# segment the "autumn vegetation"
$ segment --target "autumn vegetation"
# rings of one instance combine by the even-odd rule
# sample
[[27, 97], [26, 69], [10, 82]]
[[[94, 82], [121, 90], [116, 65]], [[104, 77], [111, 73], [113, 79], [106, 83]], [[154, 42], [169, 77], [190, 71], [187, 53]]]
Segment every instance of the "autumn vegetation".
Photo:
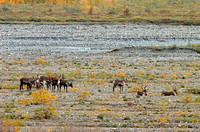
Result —
[[[200, 101], [199, 76], [200, 62], [195, 60], [163, 60], [145, 60], [140, 59], [136, 60], [132, 59], [126, 61], [122, 58], [111, 56], [104, 58], [60, 58], [56, 60], [42, 57], [33, 59], [23, 58], [2, 58], [0, 64], [3, 70], [0, 75], [3, 81], [0, 85], [0, 115], [1, 119], [0, 130], [5, 131], [23, 131], [27, 130], [31, 131], [52, 131], [56, 130], [63, 131], [76, 131], [77, 129], [82, 131], [94, 129], [102, 129], [106, 130], [117, 129], [124, 129], [131, 130], [135, 128], [145, 130], [152, 130], [159, 129], [166, 130], [170, 129], [176, 131], [195, 129], [197, 131], [200, 119], [199, 105]], [[23, 76], [29, 77], [38, 75], [38, 68], [41, 74], [52, 76], [57, 76], [61, 75], [66, 79], [72, 81], [74, 86], [73, 88], [69, 88], [68, 93], [61, 91], [52, 92], [45, 89], [37, 90], [34, 86], [31, 91], [23, 90], [19, 91], [19, 78]], [[118, 87], [114, 92], [112, 91], [113, 83], [115, 79], [127, 79], [128, 86], [123, 87], [125, 92], [121, 93]], [[165, 96], [160, 93], [163, 91], [172, 91], [177, 88], [178, 94], [174, 96]], [[144, 85], [148, 87], [147, 96], [137, 96], [137, 91], [141, 91]], [[191, 45], [187, 47], [197, 48], [200, 45]], [[161, 50], [168, 47], [151, 47]], [[46, 66], [45, 61], [50, 63]]]
[[63, 23], [68, 22], [122, 22], [139, 23], [143, 22], [152, 23], [181, 24], [188, 25], [200, 25], [200, 13], [199, 9], [200, 5], [200, 0], [138, 0], [0, 0], [0, 21], [5, 22], [59, 22]]

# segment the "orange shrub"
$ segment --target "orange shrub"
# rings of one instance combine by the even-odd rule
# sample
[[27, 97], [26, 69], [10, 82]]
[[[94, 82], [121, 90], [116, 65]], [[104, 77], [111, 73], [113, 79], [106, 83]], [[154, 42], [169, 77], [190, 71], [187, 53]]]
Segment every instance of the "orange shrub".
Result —
[[122, 72], [120, 72], [115, 75], [117, 76], [125, 76], [127, 75]]
[[172, 73], [171, 74], [171, 78], [177, 78], [178, 76], [176, 74]]
[[154, 119], [156, 122], [167, 123], [167, 118], [163, 117], [158, 117], [160, 118], [156, 118]]
[[166, 73], [163, 73], [162, 76], [163, 78], [166, 77]]
[[94, 76], [93, 72], [92, 71], [92, 67], [90, 70], [90, 74], [89, 78], [93, 78]]
[[42, 58], [38, 58], [38, 62], [42, 64], [44, 63], [44, 60]]
[[24, 61], [21, 61], [20, 64], [23, 65], [24, 63]]
[[14, 60], [14, 64], [17, 64], [18, 62], [15, 58]]

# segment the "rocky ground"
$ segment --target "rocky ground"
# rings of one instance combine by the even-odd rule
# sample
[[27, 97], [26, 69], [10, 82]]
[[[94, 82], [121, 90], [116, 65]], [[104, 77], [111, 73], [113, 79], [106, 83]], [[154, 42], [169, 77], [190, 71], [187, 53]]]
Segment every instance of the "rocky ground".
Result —
[[[64, 74], [66, 78], [72, 82], [76, 90], [69, 89], [68, 93], [63, 92], [54, 92], [53, 95], [58, 96], [54, 104], [56, 108], [56, 115], [50, 119], [27, 119], [22, 126], [18, 127], [22, 131], [48, 131], [46, 130], [60, 131], [122, 131], [182, 131], [188, 130], [199, 131], [199, 102], [193, 101], [200, 96], [188, 92], [188, 89], [199, 89], [199, 69], [200, 65], [199, 60], [200, 54], [193, 51], [184, 50], [166, 51], [155, 51], [148, 49], [138, 49], [128, 48], [117, 51], [92, 54], [84, 54], [54, 58], [43, 58], [45, 63], [40, 62], [37, 58], [32, 58], [32, 56], [26, 56], [18, 58], [3, 57], [1, 60], [1, 86], [3, 87], [0, 91], [1, 105], [0, 103], [1, 118], [9, 114], [18, 115], [23, 113], [34, 114], [34, 109], [43, 105], [23, 105], [16, 102], [21, 98], [29, 98], [30, 94], [26, 90], [22, 91], [19, 90], [19, 78], [23, 76], [33, 76], [51, 73]], [[114, 94], [111, 89], [113, 85], [111, 82], [118, 78], [127, 78], [129, 87], [125, 86], [123, 93], [120, 93], [118, 88]], [[137, 97], [136, 93], [141, 87], [141, 85], [147, 85], [148, 91], [148, 96]], [[167, 97], [161, 95], [162, 90], [170, 91], [174, 89], [178, 89], [178, 95]], [[81, 91], [88, 91], [91, 95], [81, 100], [77, 99], [81, 96]], [[10, 110], [6, 110], [5, 103], [13, 104]], [[3, 129], [13, 129], [12, 125]], [[15, 110], [20, 107], [20, 112]], [[36, 90], [34, 87], [32, 91]], [[104, 117], [99, 117], [99, 115]]]
[[[51, 50], [23, 50], [12, 50], [5, 48], [11, 46], [15, 47], [14, 42], [6, 42], [4, 35], [2, 42], [10, 43], [10, 45], [1, 44], [0, 73], [0, 101], [0, 110], [1, 122], [0, 128], [3, 130], [12, 131], [16, 129], [23, 131], [115, 131], [199, 131], [199, 126], [200, 116], [199, 110], [200, 106], [199, 95], [200, 54], [192, 50], [180, 49], [176, 48], [172, 50], [165, 50], [159, 51], [146, 48], [124, 48], [112, 51], [104, 50], [98, 50], [97, 52], [74, 50], [64, 51], [66, 50], [56, 50], [51, 52]], [[28, 99], [36, 89], [32, 88], [32, 92], [24, 90], [22, 91], [19, 90], [19, 79], [23, 76], [29, 77], [38, 75], [51, 75], [55, 76], [62, 75], [71, 82], [73, 82], [74, 88], [69, 88], [67, 93], [58, 91], [51, 93], [58, 98], [50, 105], [56, 108], [54, 115], [47, 119], [38, 117], [38, 111], [36, 111], [39, 107], [43, 108], [46, 106], [39, 103], [29, 104], [23, 104], [19, 103], [19, 99], [23, 98]], [[128, 86], [125, 86], [123, 93], [120, 93], [118, 87], [113, 94], [112, 88], [114, 79], [127, 79]], [[147, 96], [137, 97], [137, 91], [141, 89], [142, 85], [146, 85], [148, 90]], [[176, 88], [179, 94], [170, 97], [161, 95], [161, 91], [171, 91]]]

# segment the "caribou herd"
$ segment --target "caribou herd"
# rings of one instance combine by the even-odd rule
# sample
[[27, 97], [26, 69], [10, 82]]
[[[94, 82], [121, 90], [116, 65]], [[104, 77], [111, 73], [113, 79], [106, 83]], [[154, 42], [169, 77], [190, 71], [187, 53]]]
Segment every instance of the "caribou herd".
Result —
[[[36, 75], [38, 76], [36, 78], [32, 77], [33, 78], [22, 77], [20, 80], [20, 90], [23, 90], [23, 85], [27, 85], [27, 90], [31, 90], [33, 84], [34, 85], [36, 86], [36, 89], [45, 89], [49, 90], [53, 92], [57, 91], [56, 90], [56, 88], [58, 92], [61, 92], [62, 90], [62, 85], [63, 87], [65, 92], [69, 91], [66, 89], [69, 87], [73, 88], [73, 86], [72, 82], [67, 81], [69, 80], [64, 79], [64, 77], [60, 78], [60, 75], [59, 77], [45, 76], [44, 75], [40, 76]], [[116, 87], [119, 87], [120, 89], [120, 93], [123, 93], [123, 88], [125, 85], [128, 86], [127, 81], [123, 80], [115, 80], [113, 83], [113, 92], [114, 92]], [[172, 91], [162, 91], [161, 94], [165, 96], [174, 96], [178, 94], [177, 90], [175, 89]], [[137, 91], [137, 95], [139, 96], [143, 96], [143, 95], [147, 96], [147, 92], [148, 90], [146, 89], [147, 85], [142, 85], [142, 89], [141, 91]]]
[[41, 77], [37, 76], [37, 78], [32, 78], [22, 77], [20, 80], [20, 90], [24, 89], [23, 88], [23, 85], [27, 85], [27, 90], [31, 90], [32, 86], [32, 85], [36, 85], [36, 89], [42, 89], [40, 88], [50, 90], [53, 92], [55, 92], [56, 88], [58, 89], [56, 90], [61, 92], [62, 85], [63, 86], [65, 91], [67, 92], [67, 90], [68, 86], [73, 88], [73, 84], [67, 81], [66, 79], [62, 78], [60, 80], [60, 75], [59, 77], [55, 77], [47, 76], [42, 75]]

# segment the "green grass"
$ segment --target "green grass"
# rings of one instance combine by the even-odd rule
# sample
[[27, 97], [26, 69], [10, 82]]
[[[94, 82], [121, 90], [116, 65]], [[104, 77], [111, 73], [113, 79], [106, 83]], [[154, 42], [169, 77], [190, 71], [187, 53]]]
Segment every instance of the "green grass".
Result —
[[192, 88], [194, 89], [188, 89], [187, 92], [194, 94], [200, 94], [200, 89], [198, 89]]
[[184, 49], [186, 50], [190, 50], [194, 51], [198, 53], [200, 53], [200, 44], [187, 44], [189, 45], [181, 46], [172, 45], [170, 46], [139, 46], [125, 47], [119, 49], [115, 49], [111, 51], [108, 52], [115, 52], [128, 49], [132, 48], [139, 49], [146, 49], [144, 48], [149, 49], [151, 49], [155, 51], [171, 50], [175, 49], [184, 50]]

